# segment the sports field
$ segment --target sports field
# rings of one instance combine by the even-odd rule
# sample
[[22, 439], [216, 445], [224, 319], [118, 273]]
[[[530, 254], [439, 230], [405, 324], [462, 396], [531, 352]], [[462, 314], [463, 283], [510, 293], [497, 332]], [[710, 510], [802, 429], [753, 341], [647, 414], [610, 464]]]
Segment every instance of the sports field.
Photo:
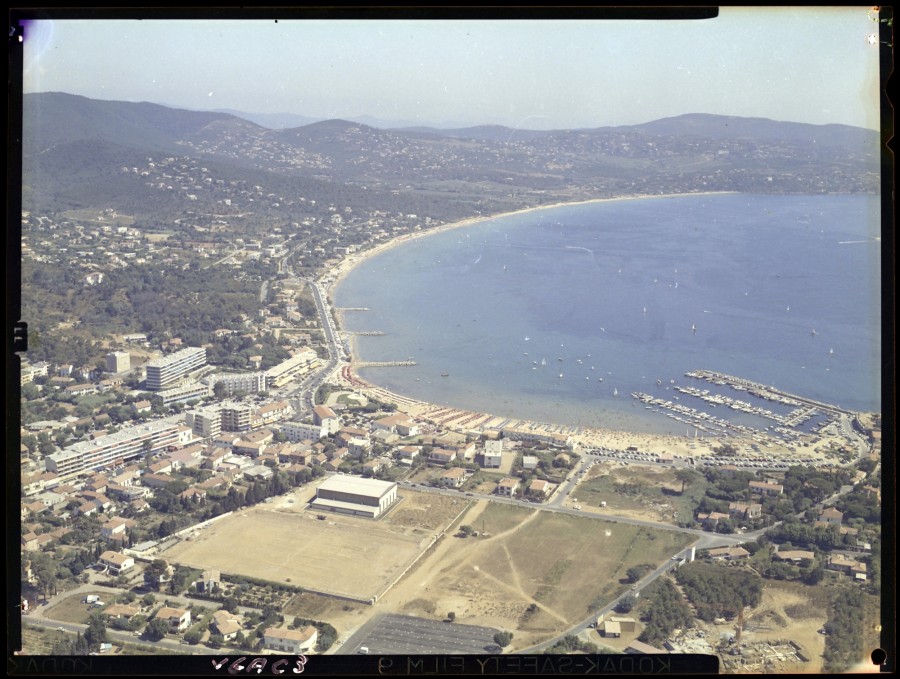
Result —
[[184, 541], [166, 551], [165, 556], [169, 561], [190, 566], [291, 584], [315, 590], [365, 599], [373, 596], [424, 548], [422, 536], [411, 535], [371, 520], [331, 515], [325, 520], [317, 520], [314, 514], [253, 509], [230, 516], [214, 524], [189, 541]]

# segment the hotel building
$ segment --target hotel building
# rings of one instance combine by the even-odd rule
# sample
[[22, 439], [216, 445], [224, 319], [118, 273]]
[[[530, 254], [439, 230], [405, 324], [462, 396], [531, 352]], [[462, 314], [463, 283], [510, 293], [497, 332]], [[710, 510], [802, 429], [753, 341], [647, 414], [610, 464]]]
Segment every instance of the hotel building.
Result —
[[161, 358], [155, 359], [146, 364], [146, 389], [152, 391], [160, 391], [174, 385], [192, 371], [206, 365], [206, 348], [188, 347]]
[[44, 459], [47, 471], [56, 473], [61, 481], [69, 480], [79, 474], [110, 467], [163, 450], [169, 446], [176, 446], [183, 442], [182, 424], [161, 419], [121, 430], [94, 440], [78, 442], [57, 453], [51, 454]]

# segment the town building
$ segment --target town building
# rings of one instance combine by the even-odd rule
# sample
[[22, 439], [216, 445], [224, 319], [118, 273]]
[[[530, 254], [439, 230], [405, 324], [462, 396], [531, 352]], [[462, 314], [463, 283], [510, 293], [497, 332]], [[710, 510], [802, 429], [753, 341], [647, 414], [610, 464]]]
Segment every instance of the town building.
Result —
[[208, 381], [210, 387], [214, 389], [217, 385], [221, 384], [224, 388], [226, 395], [230, 397], [240, 392], [248, 394], [255, 394], [266, 391], [268, 387], [266, 372], [252, 372], [250, 373], [224, 373], [211, 376]]
[[189, 610], [165, 606], [157, 611], [154, 618], [166, 621], [169, 626], [170, 633], [183, 631], [189, 627], [191, 623], [191, 614]]
[[146, 388], [151, 391], [161, 391], [176, 384], [193, 371], [205, 365], [207, 360], [206, 348], [188, 347], [171, 354], [148, 362], [146, 366]]
[[334, 411], [328, 406], [320, 405], [313, 408], [313, 424], [321, 426], [325, 428], [328, 434], [333, 434], [338, 432], [341, 427], [341, 423], [340, 419]]
[[819, 521], [832, 525], [841, 526], [843, 517], [843, 513], [833, 507], [829, 507], [819, 512]]
[[447, 470], [439, 477], [438, 481], [440, 485], [459, 488], [465, 480], [466, 474], [466, 469], [458, 467], [454, 467], [448, 470]]
[[314, 371], [320, 363], [320, 359], [312, 349], [306, 349], [266, 371], [267, 389], [275, 388], [283, 386], [298, 377], [302, 377]]
[[482, 466], [485, 468], [497, 468], [501, 465], [502, 457], [502, 451], [503, 445], [501, 440], [486, 440], [484, 443], [484, 449], [482, 455]]
[[100, 555], [99, 562], [103, 565], [107, 567], [111, 574], [117, 576], [134, 567], [135, 562], [133, 558], [121, 553], [113, 551], [106, 551]]
[[163, 389], [156, 394], [161, 399], [163, 406], [167, 406], [177, 403], [181, 403], [208, 398], [211, 394], [209, 387], [201, 383], [186, 383], [167, 389]]
[[120, 373], [130, 370], [130, 354], [126, 352], [117, 352], [108, 353], [105, 358], [106, 368], [106, 372], [113, 373]]
[[329, 434], [327, 426], [323, 424], [315, 424], [303, 423], [295, 421], [280, 422], [278, 428], [285, 436], [289, 442], [296, 443], [307, 440], [310, 441], [317, 441]]
[[222, 430], [222, 413], [220, 408], [211, 407], [185, 412], [185, 423], [191, 428], [194, 435], [200, 438], [208, 438], [216, 436], [220, 434]]
[[540, 459], [536, 456], [524, 455], [522, 459], [522, 465], [524, 470], [532, 470], [536, 468]]
[[737, 546], [735, 547], [723, 547], [710, 549], [708, 553], [711, 558], [715, 559], [732, 560], [749, 557], [750, 553], [742, 547]]
[[252, 408], [248, 405], [237, 403], [227, 403], [220, 406], [221, 416], [221, 429], [225, 431], [242, 432], [251, 430], [252, 412]]
[[776, 484], [767, 482], [749, 481], [749, 487], [752, 493], [764, 495], [779, 495], [783, 493], [783, 486], [780, 484]]
[[515, 497], [515, 495], [519, 485], [519, 480], [515, 478], [503, 478], [498, 484], [496, 488], [497, 494], [502, 496]]
[[78, 442], [57, 453], [45, 457], [46, 470], [58, 474], [60, 480], [69, 480], [80, 474], [122, 464], [126, 461], [143, 457], [161, 451], [170, 446], [177, 446], [182, 440], [181, 424], [166, 420], [158, 420], [130, 427], [94, 440]]
[[233, 614], [223, 609], [214, 613], [210, 623], [211, 631], [220, 634], [226, 642], [234, 639], [241, 630], [243, 621], [239, 614]]
[[317, 642], [318, 629], [313, 626], [307, 626], [301, 629], [293, 630], [271, 627], [266, 629], [264, 635], [264, 648], [288, 654], [302, 654], [309, 653], [314, 650]]
[[310, 505], [311, 509], [328, 511], [376, 518], [385, 512], [397, 499], [398, 484], [394, 482], [340, 475], [330, 477], [317, 488], [316, 497]]

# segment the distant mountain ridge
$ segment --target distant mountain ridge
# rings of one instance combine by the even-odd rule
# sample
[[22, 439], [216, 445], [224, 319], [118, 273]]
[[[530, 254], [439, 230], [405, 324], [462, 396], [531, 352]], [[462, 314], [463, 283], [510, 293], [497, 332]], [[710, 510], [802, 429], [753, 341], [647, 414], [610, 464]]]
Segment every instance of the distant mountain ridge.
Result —
[[23, 170], [41, 179], [40, 192], [65, 188], [65, 201], [110, 200], [125, 165], [133, 170], [158, 157], [194, 159], [206, 166], [217, 165], [221, 179], [285, 186], [322, 182], [397, 195], [411, 192], [426, 201], [465, 203], [478, 211], [485, 196], [514, 205], [612, 195], [729, 191], [776, 193], [877, 192], [880, 163], [880, 133], [841, 125], [817, 125], [694, 113], [630, 126], [569, 130], [529, 130], [490, 125], [451, 129], [420, 127], [385, 129], [336, 118], [283, 129], [272, 129], [227, 112], [189, 111], [156, 104], [96, 100], [58, 92], [26, 94], [23, 103]]

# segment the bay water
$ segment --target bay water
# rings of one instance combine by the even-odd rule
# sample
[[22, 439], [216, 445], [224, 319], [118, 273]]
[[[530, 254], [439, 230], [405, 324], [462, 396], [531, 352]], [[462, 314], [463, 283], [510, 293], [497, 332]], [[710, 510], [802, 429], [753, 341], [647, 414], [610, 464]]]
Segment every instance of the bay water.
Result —
[[359, 336], [354, 342], [359, 359], [370, 361], [415, 360], [416, 366], [362, 369], [362, 378], [411, 398], [468, 410], [544, 422], [662, 433], [686, 433], [684, 427], [646, 408], [630, 396], [635, 390], [670, 399], [692, 369], [715, 370], [856, 411], [880, 411], [881, 375], [880, 263], [881, 259], [879, 198], [860, 195], [787, 196], [723, 194], [629, 199], [578, 204], [517, 213], [415, 239], [362, 261], [334, 290], [335, 307], [367, 307], [369, 311], [343, 311], [345, 331], [384, 331], [384, 336]]

